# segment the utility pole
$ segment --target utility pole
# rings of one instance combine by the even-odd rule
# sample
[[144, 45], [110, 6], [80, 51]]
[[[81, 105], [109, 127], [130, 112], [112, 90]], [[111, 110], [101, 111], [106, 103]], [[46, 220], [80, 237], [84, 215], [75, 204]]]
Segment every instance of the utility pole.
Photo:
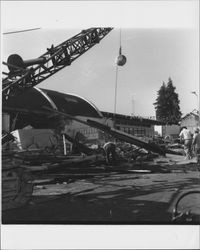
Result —
[[134, 95], [131, 95], [131, 116], [134, 116], [135, 114], [135, 102]]

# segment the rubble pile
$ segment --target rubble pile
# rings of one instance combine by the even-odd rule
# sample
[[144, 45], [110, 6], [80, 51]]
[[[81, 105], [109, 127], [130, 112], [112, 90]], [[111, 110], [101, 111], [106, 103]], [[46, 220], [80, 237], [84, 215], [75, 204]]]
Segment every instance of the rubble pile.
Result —
[[[46, 137], [42, 138], [37, 135], [37, 144], [35, 140], [29, 139], [30, 142], [34, 141], [35, 145], [43, 145], [40, 147], [28, 147], [20, 148], [19, 145], [26, 145], [23, 140], [21, 144], [15, 138], [8, 134], [4, 139], [3, 150], [8, 162], [13, 162], [13, 164], [31, 173], [33, 177], [33, 179], [42, 178], [50, 174], [54, 181], [60, 178], [66, 181], [81, 178], [86, 178], [100, 174], [113, 173], [136, 173], [140, 174], [149, 173], [169, 173], [171, 170], [170, 165], [173, 164], [167, 157], [163, 156], [161, 161], [159, 154], [135, 145], [134, 144], [118, 140], [115, 144], [116, 146], [116, 162], [109, 164], [106, 161], [105, 152], [101, 144], [97, 142], [93, 144], [93, 147], [89, 147], [88, 145], [76, 140], [65, 134], [65, 139], [72, 145], [71, 150], [64, 152], [63, 150], [62, 139], [60, 144], [52, 144], [53, 138], [49, 144], [48, 138], [45, 133]], [[182, 155], [181, 149], [182, 151], [183, 149], [181, 144], [169, 144], [165, 145], [165, 152], [171, 152]], [[31, 138], [30, 134], [39, 133], [36, 131], [30, 131], [29, 134], [26, 130], [26, 134]], [[8, 165], [4, 160], [3, 164]], [[52, 132], [50, 132], [51, 138], [52, 138]], [[20, 134], [24, 134], [23, 130]], [[25, 140], [28, 141], [26, 135]], [[45, 145], [48, 143], [47, 148]]]
[[172, 144], [168, 144], [166, 147], [167, 150], [171, 152], [173, 152], [171, 151], [178, 153], [176, 154], [184, 155], [185, 154], [184, 149], [184, 145], [180, 143], [170, 143]]
[[120, 157], [129, 162], [133, 162], [150, 161], [159, 156], [157, 155], [159, 154], [153, 153], [142, 148], [140, 148], [134, 145], [128, 143], [120, 142], [122, 143], [117, 143], [117, 152], [119, 156]]
[[[89, 148], [85, 145], [79, 142], [75, 143], [79, 153], [74, 154], [73, 152], [68, 152], [65, 156], [62, 150], [58, 151], [57, 148], [52, 146], [50, 151], [45, 148], [38, 149], [34, 148], [26, 149], [17, 149], [16, 145], [16, 141], [12, 139], [7, 142], [5, 149], [8, 158], [9, 152], [12, 154], [12, 158], [21, 162], [20, 164], [23, 168], [28, 169], [32, 172], [45, 171], [57, 172], [61, 171], [68, 172], [79, 172], [83, 173], [85, 170], [85, 173], [91, 172], [124, 170], [125, 171], [132, 169], [145, 170], [154, 167], [154, 170], [151, 172], [155, 172], [155, 164], [154, 159], [158, 158], [159, 154], [152, 152], [129, 143], [117, 141], [116, 145], [116, 156], [117, 160], [115, 165], [108, 166], [105, 160], [105, 154], [103, 149], [97, 145], [97, 149], [93, 149]], [[74, 141], [67, 135], [67, 139], [74, 143]]]

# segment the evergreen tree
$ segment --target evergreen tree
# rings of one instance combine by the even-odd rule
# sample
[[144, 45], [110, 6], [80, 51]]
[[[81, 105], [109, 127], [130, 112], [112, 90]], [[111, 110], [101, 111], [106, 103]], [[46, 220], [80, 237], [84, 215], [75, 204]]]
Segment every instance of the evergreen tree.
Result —
[[170, 125], [173, 124], [178, 124], [179, 120], [180, 122], [181, 114], [179, 104], [180, 102], [178, 96], [178, 95], [175, 91], [176, 88], [175, 88], [171, 79], [170, 77], [167, 84], [164, 83], [164, 81], [161, 87], [157, 93], [158, 95], [155, 103], [154, 103], [156, 111], [156, 119]]

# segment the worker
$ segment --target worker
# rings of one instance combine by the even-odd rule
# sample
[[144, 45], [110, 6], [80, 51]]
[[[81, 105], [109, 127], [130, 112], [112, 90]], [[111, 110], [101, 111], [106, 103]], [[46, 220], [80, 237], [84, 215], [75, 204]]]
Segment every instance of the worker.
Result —
[[116, 144], [115, 146], [114, 142], [106, 142], [103, 147], [106, 157], [106, 161], [108, 165], [111, 165], [116, 163]]
[[194, 135], [192, 144], [194, 148], [195, 155], [197, 159], [197, 162], [199, 165], [200, 161], [200, 138], [199, 129], [197, 128], [195, 129], [195, 133]]
[[181, 128], [181, 131], [179, 135], [180, 136], [180, 140], [184, 142], [184, 149], [186, 157], [186, 159], [191, 159], [192, 157], [192, 132], [191, 134], [190, 130], [186, 129], [188, 128], [184, 126], [184, 127]]

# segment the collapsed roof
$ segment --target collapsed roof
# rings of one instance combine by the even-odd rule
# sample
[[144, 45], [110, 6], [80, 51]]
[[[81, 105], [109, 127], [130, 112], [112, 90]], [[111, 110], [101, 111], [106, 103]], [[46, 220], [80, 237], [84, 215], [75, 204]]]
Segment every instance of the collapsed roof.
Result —
[[11, 113], [11, 121], [17, 116], [15, 127], [15, 129], [22, 128], [27, 125], [31, 125], [35, 128], [54, 128], [57, 117], [52, 115], [50, 116], [48, 111], [44, 108], [47, 107], [72, 116], [79, 116], [91, 118], [100, 118], [104, 117], [109, 118], [114, 118], [119, 121], [128, 123], [130, 125], [142, 125], [146, 126], [157, 125], [162, 125], [162, 123], [158, 121], [150, 119], [139, 117], [135, 117], [118, 114], [114, 114], [109, 112], [100, 112], [96, 106], [92, 103], [84, 98], [77, 95], [71, 94], [61, 93], [53, 90], [43, 89], [38, 88], [34, 87], [25, 92], [23, 95], [11, 98], [3, 107], [3, 111]]
[[80, 116], [96, 118], [101, 118], [102, 116], [101, 112], [96, 108], [96, 106], [89, 101], [77, 95], [61, 93], [53, 90], [41, 89], [34, 87], [24, 93], [23, 95], [11, 98], [2, 108], [3, 112], [7, 112], [11, 114], [11, 119], [17, 115], [17, 120], [15, 129], [17, 128], [21, 128], [27, 125], [31, 125], [36, 128], [51, 128], [53, 123], [54, 117], [49, 116], [49, 112], [46, 111], [45, 107], [46, 107], [74, 116]]

